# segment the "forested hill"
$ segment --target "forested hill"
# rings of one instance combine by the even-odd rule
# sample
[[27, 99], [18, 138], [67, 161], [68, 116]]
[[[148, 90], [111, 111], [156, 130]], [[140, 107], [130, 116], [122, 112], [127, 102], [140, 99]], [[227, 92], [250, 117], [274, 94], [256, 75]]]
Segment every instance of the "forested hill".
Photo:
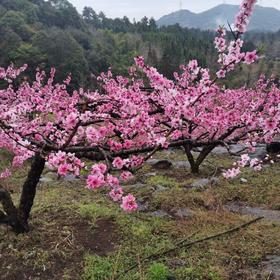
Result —
[[[178, 24], [183, 27], [193, 28], [197, 28], [205, 30], [216, 30], [219, 25], [223, 25], [227, 26], [229, 21], [232, 24], [239, 9], [239, 6], [237, 5], [222, 4], [215, 7], [206, 11], [199, 13], [193, 13], [187, 10], [181, 10], [162, 17], [156, 22], [160, 26], [164, 25], [166, 26], [171, 25]], [[255, 8], [254, 13], [250, 21], [248, 28], [250, 30], [267, 31], [271, 31], [275, 32], [280, 30], [280, 11], [274, 8], [258, 6], [258, 4]]]
[[[72, 83], [73, 87], [94, 85], [91, 73], [96, 75], [112, 66], [114, 73], [125, 74], [129, 65], [133, 65], [133, 57], [140, 54], [145, 56], [149, 64], [155, 66], [165, 75], [172, 77], [173, 72], [178, 70], [178, 64], [196, 58], [203, 65], [213, 65], [216, 59], [212, 41], [214, 36], [213, 32], [182, 28], [178, 25], [158, 28], [154, 19], [143, 18], [140, 22], [131, 23], [127, 17], [120, 19], [109, 19], [103, 13], [97, 14], [90, 8], [85, 8], [82, 16], [67, 0], [0, 0], [0, 66], [6, 66], [13, 62], [18, 66], [27, 63], [29, 67], [29, 75], [33, 75], [37, 67], [48, 71], [52, 66], [57, 69], [58, 79], [63, 80], [68, 73], [72, 73]], [[270, 47], [279, 42], [279, 33], [265, 35], [265, 41], [269, 41]], [[252, 42], [261, 35], [252, 35]]]
[[154, 20], [145, 18], [141, 21], [133, 24], [127, 18], [111, 20], [102, 13], [97, 15], [90, 7], [85, 9], [83, 15], [79, 15], [75, 8], [67, 0], [53, 0], [49, 1], [39, 0], [0, 0], [0, 65], [5, 66], [13, 62], [17, 65], [28, 64], [32, 73], [37, 66], [47, 70], [52, 66], [58, 69], [59, 78], [63, 79], [68, 73], [72, 73], [74, 85], [88, 85], [90, 73], [96, 74], [107, 70], [110, 65], [116, 73], [124, 73], [129, 65], [133, 64], [133, 57], [138, 54], [144, 54], [150, 64], [158, 67], [166, 74], [170, 76], [180, 62], [196, 57], [205, 65], [207, 57], [213, 53], [212, 40], [213, 34], [184, 29], [177, 26], [162, 28], [158, 31]]

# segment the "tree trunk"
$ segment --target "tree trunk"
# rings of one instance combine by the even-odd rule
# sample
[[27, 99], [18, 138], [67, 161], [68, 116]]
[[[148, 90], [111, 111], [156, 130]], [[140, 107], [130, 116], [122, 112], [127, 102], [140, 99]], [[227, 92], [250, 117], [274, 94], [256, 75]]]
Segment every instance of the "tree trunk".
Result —
[[199, 172], [199, 164], [198, 166], [193, 156], [192, 151], [192, 146], [189, 144], [188, 144], [184, 146], [185, 152], [186, 154], [191, 167], [191, 173], [194, 174], [198, 174]]
[[19, 207], [19, 210], [20, 214], [25, 221], [27, 221], [29, 217], [31, 209], [33, 205], [34, 200], [36, 193], [37, 185], [40, 179], [40, 178], [45, 166], [45, 159], [40, 156], [41, 155], [36, 155], [33, 161], [27, 178], [23, 185], [22, 190]]
[[186, 154], [191, 167], [191, 173], [194, 174], [198, 174], [200, 166], [213, 149], [217, 146], [215, 145], [213, 145], [205, 146], [200, 153], [197, 159], [194, 158], [192, 153], [192, 149], [193, 147], [189, 144], [188, 144], [184, 146], [185, 152]]
[[33, 204], [36, 193], [36, 189], [45, 165], [45, 159], [38, 154], [34, 158], [30, 169], [27, 177], [23, 185], [22, 190], [19, 206], [20, 207], [16, 208], [13, 203], [10, 195], [8, 191], [1, 188], [0, 191], [0, 202], [2, 203], [5, 213], [0, 211], [0, 223], [4, 223], [10, 225], [16, 233], [23, 233], [29, 231], [28, 221]]
[[199, 174], [199, 168], [200, 166], [196, 164], [192, 164], [194, 165], [191, 165], [191, 173], [194, 174]]

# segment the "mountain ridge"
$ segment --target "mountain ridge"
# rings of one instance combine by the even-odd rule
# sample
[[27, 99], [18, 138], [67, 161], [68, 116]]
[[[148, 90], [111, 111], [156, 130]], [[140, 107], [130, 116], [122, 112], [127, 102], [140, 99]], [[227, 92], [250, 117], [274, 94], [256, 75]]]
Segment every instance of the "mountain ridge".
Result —
[[[200, 13], [195, 13], [188, 10], [181, 10], [171, 13], [160, 18], [157, 22], [158, 26], [166, 26], [170, 25], [179, 24], [181, 27], [196, 28], [204, 30], [212, 30], [216, 29], [220, 25], [227, 25], [228, 22], [232, 23], [239, 9], [239, 5], [222, 4]], [[280, 11], [274, 8], [266, 7], [259, 6], [257, 5], [248, 28], [249, 30], [266, 31], [272, 31], [274, 32], [280, 30]]]

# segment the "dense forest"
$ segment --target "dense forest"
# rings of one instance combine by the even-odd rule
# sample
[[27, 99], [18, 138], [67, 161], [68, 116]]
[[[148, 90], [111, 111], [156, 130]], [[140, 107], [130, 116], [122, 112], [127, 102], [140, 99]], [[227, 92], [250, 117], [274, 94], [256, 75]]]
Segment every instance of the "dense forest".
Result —
[[[33, 75], [37, 67], [48, 71], [52, 66], [58, 70], [58, 79], [64, 79], [68, 73], [72, 73], [72, 83], [74, 87], [82, 86], [91, 87], [94, 83], [92, 77], [112, 66], [114, 74], [124, 74], [133, 62], [133, 57], [140, 54], [144, 56], [149, 64], [158, 68], [162, 73], [171, 78], [174, 71], [178, 71], [178, 65], [193, 58], [197, 58], [202, 66], [214, 65], [216, 58], [213, 44], [214, 32], [183, 28], [178, 25], [158, 28], [154, 19], [145, 17], [141, 21], [132, 23], [127, 17], [114, 19], [107, 18], [103, 12], [98, 14], [91, 8], [85, 7], [81, 16], [77, 11], [74, 6], [66, 0], [0, 0], [0, 66], [7, 66], [12, 62], [18, 66], [28, 62], [29, 67], [27, 74]], [[278, 60], [280, 56], [279, 46], [280, 42], [280, 32], [276, 33], [249, 33], [246, 48], [256, 47], [261, 42], [265, 42], [262, 47], [266, 55], [266, 59], [246, 71], [246, 75], [240, 76], [236, 73], [230, 76], [231, 83], [238, 84], [245, 81], [249, 82], [262, 71], [277, 72]], [[265, 49], [268, 44], [270, 49]]]

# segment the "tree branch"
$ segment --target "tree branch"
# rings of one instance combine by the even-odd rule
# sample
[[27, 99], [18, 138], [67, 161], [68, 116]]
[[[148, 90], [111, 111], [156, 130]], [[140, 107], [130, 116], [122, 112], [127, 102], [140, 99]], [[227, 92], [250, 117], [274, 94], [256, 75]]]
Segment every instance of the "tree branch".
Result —
[[[172, 248], [165, 251], [156, 253], [142, 259], [141, 262], [142, 263], [149, 261], [158, 259], [163, 256], [169, 254], [182, 248], [188, 248], [200, 243], [218, 238], [225, 235], [231, 234], [247, 227], [263, 219], [265, 217], [259, 217], [254, 219], [225, 231], [202, 238], [186, 243], [184, 242], [188, 240], [186, 239], [178, 243]], [[138, 266], [138, 262], [124, 271], [117, 275], [118, 276], [114, 279], [119, 279], [120, 277], [121, 276], [129, 272], [134, 269]]]

